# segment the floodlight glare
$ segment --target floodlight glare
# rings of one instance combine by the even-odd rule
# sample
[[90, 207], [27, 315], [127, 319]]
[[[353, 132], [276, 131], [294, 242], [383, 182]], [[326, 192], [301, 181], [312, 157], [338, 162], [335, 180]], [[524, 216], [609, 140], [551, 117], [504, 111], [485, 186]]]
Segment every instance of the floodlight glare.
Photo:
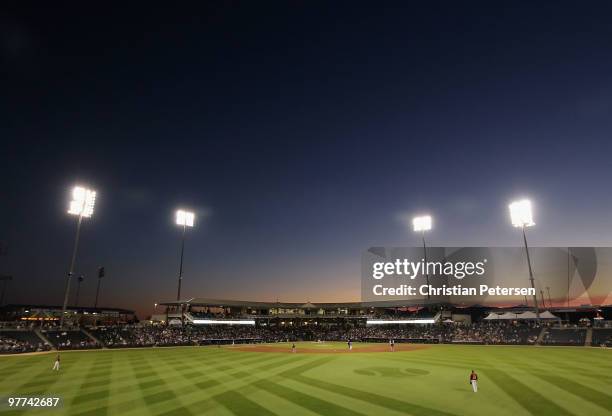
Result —
[[517, 201], [510, 204], [509, 207], [511, 218], [512, 225], [515, 227], [529, 227], [535, 225], [533, 221], [532, 210], [531, 202], [526, 199]]
[[176, 213], [176, 224], [179, 225], [193, 227], [194, 223], [194, 219], [195, 217], [194, 213], [182, 210], [177, 210]]
[[72, 200], [70, 201], [68, 213], [70, 214], [88, 218], [92, 216], [93, 214], [96, 196], [96, 191], [77, 186], [73, 189], [72, 196]]
[[413, 218], [413, 228], [415, 232], [422, 232], [431, 230], [432, 226], [432, 220], [431, 216], [419, 216], [421, 217], [417, 217]]

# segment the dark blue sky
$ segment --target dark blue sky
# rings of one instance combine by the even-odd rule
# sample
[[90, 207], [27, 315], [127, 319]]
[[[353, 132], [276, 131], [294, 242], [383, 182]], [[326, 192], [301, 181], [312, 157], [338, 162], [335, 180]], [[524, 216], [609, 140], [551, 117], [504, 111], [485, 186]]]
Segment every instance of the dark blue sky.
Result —
[[8, 243], [8, 254], [0, 259], [0, 272], [16, 276], [6, 301], [61, 303], [76, 221], [65, 213], [71, 185], [81, 182], [99, 190], [95, 216], [84, 224], [77, 271], [86, 274], [82, 300], [92, 303], [97, 265], [107, 266], [101, 303], [149, 312], [154, 301], [174, 298], [181, 233], [173, 223], [173, 209], [184, 205], [200, 213], [187, 239], [184, 295], [294, 301], [356, 300], [359, 295], [360, 253], [371, 245], [414, 245], [420, 241], [400, 222], [401, 213], [431, 212], [435, 222], [429, 241], [435, 245], [515, 245], [521, 241], [508, 222], [507, 203], [515, 197], [532, 197], [537, 221], [529, 236], [534, 245], [612, 245], [612, 198], [610, 188], [612, 140], [612, 8], [609, 2], [480, 2], [436, 2], [425, 5], [406, 2], [218, 2], [192, 8], [184, 5], [170, 9], [142, 6], [94, 8], [80, 4], [10, 2], [0, 5], [0, 115], [1, 165], [0, 240]]

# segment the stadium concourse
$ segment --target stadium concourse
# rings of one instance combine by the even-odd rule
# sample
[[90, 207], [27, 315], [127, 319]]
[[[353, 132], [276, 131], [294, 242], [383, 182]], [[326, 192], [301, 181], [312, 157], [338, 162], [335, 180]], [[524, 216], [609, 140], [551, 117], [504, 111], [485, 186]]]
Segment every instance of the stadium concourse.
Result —
[[574, 346], [612, 346], [612, 321], [608, 321], [612, 307], [586, 307], [574, 309], [551, 309], [560, 316], [542, 310], [539, 321], [534, 312], [523, 306], [507, 309], [501, 309], [433, 304], [407, 307], [388, 303], [378, 304], [345, 303], [323, 304], [268, 303], [224, 300], [196, 299], [190, 301], [165, 303], [166, 312], [147, 321], [125, 320], [126, 314], [120, 319], [105, 318], [91, 321], [92, 311], [80, 315], [76, 312], [72, 314], [67, 326], [60, 329], [52, 309], [48, 309], [43, 319], [35, 319], [34, 308], [23, 308], [20, 314], [10, 307], [12, 320], [6, 320], [0, 324], [0, 352], [5, 354], [55, 350], [73, 350], [107, 348], [186, 346], [307, 341], [351, 341], [381, 343], [447, 344]]

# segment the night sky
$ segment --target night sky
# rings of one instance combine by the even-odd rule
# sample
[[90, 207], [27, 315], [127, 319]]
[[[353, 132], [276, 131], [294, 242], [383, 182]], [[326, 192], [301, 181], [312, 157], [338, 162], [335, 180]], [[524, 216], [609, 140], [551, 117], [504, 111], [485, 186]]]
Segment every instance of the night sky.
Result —
[[520, 235], [510, 226], [507, 203], [520, 196], [533, 199], [537, 226], [528, 230], [533, 245], [612, 245], [612, 31], [610, 2], [297, 2], [207, 2], [195, 8], [177, 2], [170, 8], [153, 8], [151, 1], [140, 5], [8, 1], [0, 4], [0, 238], [9, 248], [0, 259], [0, 273], [15, 276], [5, 302], [61, 304], [77, 220], [66, 213], [71, 186], [82, 183], [99, 191], [94, 217], [84, 220], [76, 272], [85, 274], [81, 304], [93, 304], [97, 266], [107, 267], [100, 304], [135, 309], [143, 316], [153, 311], [153, 302], [175, 299], [181, 231], [174, 223], [173, 212], [179, 206], [196, 210], [196, 227], [187, 232], [183, 296], [286, 301], [351, 301], [360, 299], [360, 254], [370, 246], [420, 244], [401, 218], [426, 211], [434, 216], [434, 230], [427, 236], [431, 245], [520, 245]]

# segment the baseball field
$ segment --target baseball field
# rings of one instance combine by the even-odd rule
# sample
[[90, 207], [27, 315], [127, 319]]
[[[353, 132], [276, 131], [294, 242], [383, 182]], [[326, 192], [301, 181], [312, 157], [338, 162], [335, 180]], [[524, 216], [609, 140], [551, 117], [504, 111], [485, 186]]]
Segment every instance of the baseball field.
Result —
[[[297, 353], [291, 353], [291, 344], [277, 344], [265, 346], [190, 347], [62, 352], [60, 372], [52, 371], [55, 353], [0, 357], [0, 395], [4, 402], [0, 408], [0, 414], [137, 415], [366, 415], [421, 415], [426, 416], [475, 415], [612, 415], [612, 351], [594, 348], [448, 345], [416, 346], [398, 345], [396, 352], [388, 352], [388, 345], [356, 344], [350, 353], [344, 343], [297, 343]], [[7, 397], [59, 397], [63, 400], [59, 409], [7, 409]], [[472, 393], [468, 378], [472, 368], [479, 374], [479, 393]]]

